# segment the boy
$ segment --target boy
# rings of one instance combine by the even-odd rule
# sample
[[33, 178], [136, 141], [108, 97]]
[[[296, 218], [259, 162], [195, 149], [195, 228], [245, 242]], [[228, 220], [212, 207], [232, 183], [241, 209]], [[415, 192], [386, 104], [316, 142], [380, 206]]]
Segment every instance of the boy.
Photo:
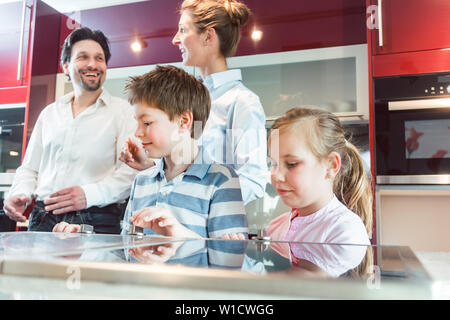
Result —
[[[247, 221], [238, 177], [232, 168], [202, 159], [200, 150], [196, 142], [209, 115], [211, 102], [207, 89], [198, 80], [181, 69], [171, 66], [159, 66], [154, 70], [141, 76], [131, 78], [126, 87], [129, 95], [129, 101], [135, 108], [135, 113], [138, 125], [135, 135], [141, 142], [149, 158], [161, 159], [156, 165], [139, 173], [133, 182], [130, 198], [124, 218], [122, 234], [126, 234], [132, 224], [144, 228], [144, 233], [149, 234], [157, 233], [161, 235], [177, 237], [216, 238], [231, 233], [248, 233]], [[55, 227], [54, 231], [73, 232], [79, 230], [79, 226], [60, 224]]]

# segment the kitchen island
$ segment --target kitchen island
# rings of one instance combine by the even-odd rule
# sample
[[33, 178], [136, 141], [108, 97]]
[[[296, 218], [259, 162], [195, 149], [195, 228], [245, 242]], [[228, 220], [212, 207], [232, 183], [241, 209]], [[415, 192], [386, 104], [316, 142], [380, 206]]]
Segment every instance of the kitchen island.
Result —
[[239, 241], [211, 239], [179, 239], [155, 236], [46, 233], [34, 232], [0, 233], [0, 299], [94, 299], [215, 300], [320, 299], [438, 299], [446, 296], [445, 283], [432, 277], [421, 262], [410, 248], [397, 246], [375, 246], [282, 242], [259, 239]]

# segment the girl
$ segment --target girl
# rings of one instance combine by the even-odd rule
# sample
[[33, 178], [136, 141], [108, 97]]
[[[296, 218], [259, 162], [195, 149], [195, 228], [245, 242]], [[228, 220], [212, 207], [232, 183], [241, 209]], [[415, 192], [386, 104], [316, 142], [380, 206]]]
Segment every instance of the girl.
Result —
[[[267, 179], [265, 114], [258, 96], [243, 85], [240, 69], [228, 70], [226, 58], [234, 54], [240, 39], [240, 27], [246, 23], [250, 13], [249, 9], [241, 2], [229, 0], [185, 0], [181, 6], [178, 31], [174, 37], [172, 43], [179, 47], [184, 65], [198, 67], [204, 85], [208, 88], [212, 101], [211, 112], [199, 141], [202, 145], [203, 159], [207, 161], [231, 165], [239, 176], [244, 204], [263, 196]], [[136, 146], [130, 141], [120, 159], [135, 169], [142, 169], [151, 166]]]
[[299, 107], [290, 110], [282, 117], [276, 120], [272, 126], [269, 141], [269, 148], [271, 165], [271, 180], [275, 189], [286, 205], [290, 206], [292, 210], [272, 220], [267, 229], [267, 234], [274, 240], [327, 243], [358, 244], [370, 245], [369, 236], [372, 230], [371, 197], [370, 185], [364, 169], [363, 163], [355, 146], [346, 140], [339, 120], [330, 112], [312, 108]]

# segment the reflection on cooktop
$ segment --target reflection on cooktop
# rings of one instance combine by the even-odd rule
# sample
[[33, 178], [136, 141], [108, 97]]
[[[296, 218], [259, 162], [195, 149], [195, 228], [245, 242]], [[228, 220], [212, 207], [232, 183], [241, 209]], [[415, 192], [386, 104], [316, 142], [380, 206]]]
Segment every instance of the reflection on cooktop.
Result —
[[58, 261], [121, 263], [120, 269], [126, 271], [128, 265], [166, 265], [180, 265], [190, 267], [239, 271], [247, 274], [264, 275], [286, 275], [299, 277], [359, 279], [364, 280], [374, 276], [412, 278], [428, 279], [426, 272], [408, 247], [396, 247], [308, 243], [253, 240], [240, 241], [212, 239], [180, 239], [157, 236], [143, 236], [64, 233], [23, 232], [0, 233], [0, 260], [20, 259], [30, 261], [44, 261], [50, 263]]

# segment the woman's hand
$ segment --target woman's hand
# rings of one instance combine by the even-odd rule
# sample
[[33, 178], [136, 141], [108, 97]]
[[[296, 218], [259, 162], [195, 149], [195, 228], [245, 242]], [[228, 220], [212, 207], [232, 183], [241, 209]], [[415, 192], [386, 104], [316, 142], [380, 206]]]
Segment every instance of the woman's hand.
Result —
[[144, 149], [141, 147], [139, 147], [130, 137], [125, 143], [121, 153], [120, 152], [119, 160], [123, 162], [132, 168], [141, 171], [151, 167], [156, 164], [153, 160], [149, 159]]
[[144, 228], [148, 228], [163, 236], [178, 237], [201, 238], [198, 234], [188, 229], [181, 224], [179, 222], [172, 214], [170, 211], [164, 208], [156, 207], [148, 207], [142, 209], [138, 211], [130, 218], [130, 222], [137, 226]]

